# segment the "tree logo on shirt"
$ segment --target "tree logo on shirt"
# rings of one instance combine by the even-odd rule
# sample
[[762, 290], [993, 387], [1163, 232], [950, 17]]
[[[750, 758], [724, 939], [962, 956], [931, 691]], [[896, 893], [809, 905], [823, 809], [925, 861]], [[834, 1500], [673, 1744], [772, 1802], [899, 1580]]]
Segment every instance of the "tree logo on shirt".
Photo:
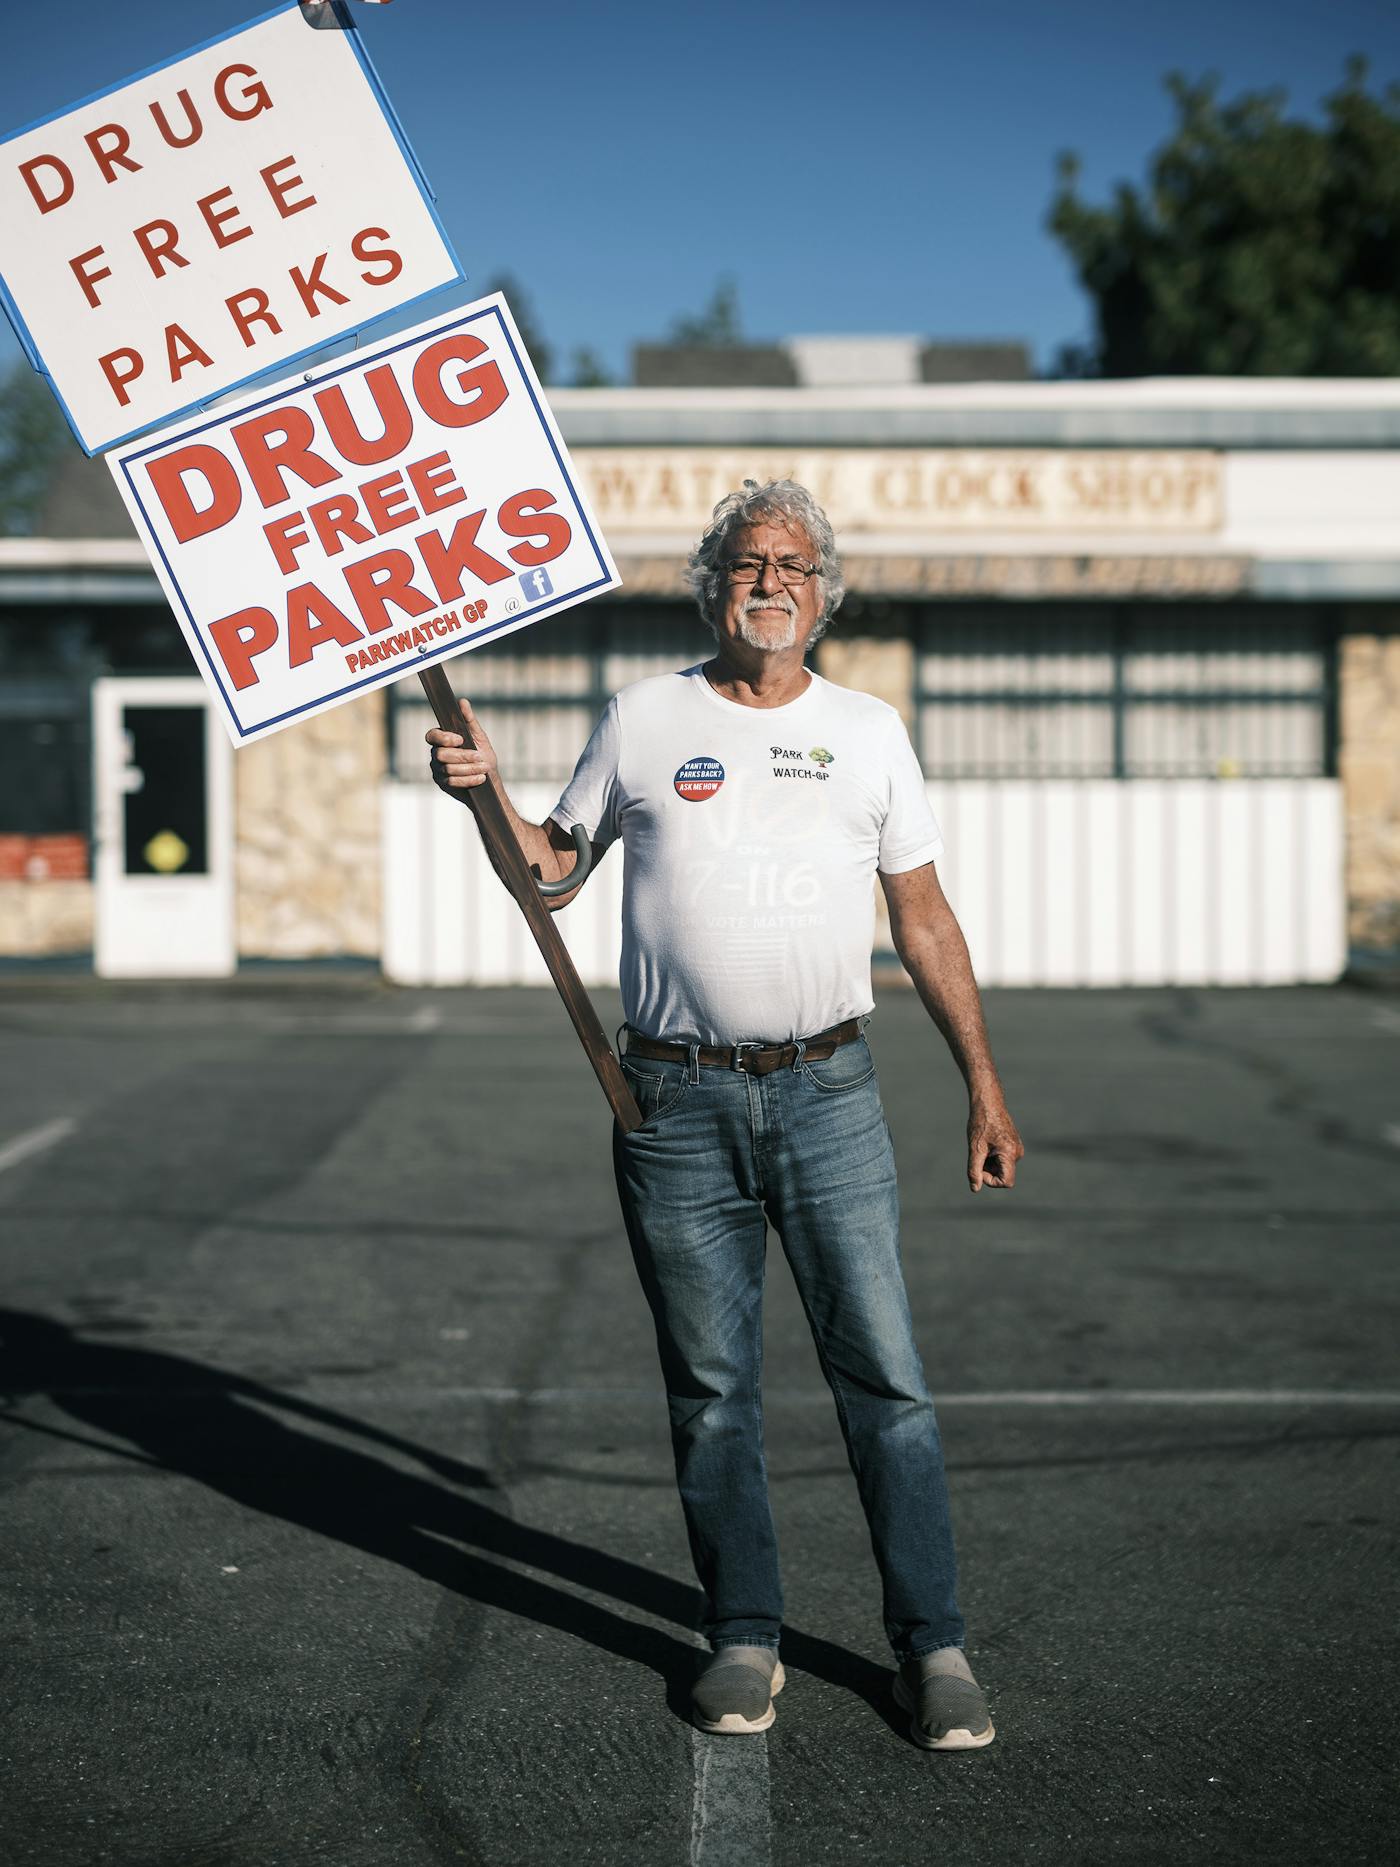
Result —
[[725, 774], [724, 768], [718, 760], [707, 756], [696, 756], [685, 761], [674, 776], [674, 787], [678, 795], [687, 801], [705, 801], [714, 795], [724, 782]]
[[821, 745], [811, 749], [808, 756], [811, 760], [821, 766], [825, 767], [834, 761], [834, 754]]

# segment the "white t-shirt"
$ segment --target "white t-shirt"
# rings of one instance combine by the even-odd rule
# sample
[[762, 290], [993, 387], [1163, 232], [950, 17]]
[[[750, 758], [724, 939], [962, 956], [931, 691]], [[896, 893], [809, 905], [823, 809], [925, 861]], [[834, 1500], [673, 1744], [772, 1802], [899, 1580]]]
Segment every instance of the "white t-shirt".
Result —
[[580, 822], [599, 846], [621, 839], [625, 855], [621, 981], [626, 1020], [647, 1036], [718, 1044], [808, 1036], [870, 1010], [875, 871], [897, 874], [932, 861], [944, 848], [914, 752], [899, 713], [877, 698], [834, 685], [813, 674], [803, 694], [779, 708], [750, 708], [719, 695], [698, 666], [629, 685], [608, 704], [552, 817], [566, 830]]

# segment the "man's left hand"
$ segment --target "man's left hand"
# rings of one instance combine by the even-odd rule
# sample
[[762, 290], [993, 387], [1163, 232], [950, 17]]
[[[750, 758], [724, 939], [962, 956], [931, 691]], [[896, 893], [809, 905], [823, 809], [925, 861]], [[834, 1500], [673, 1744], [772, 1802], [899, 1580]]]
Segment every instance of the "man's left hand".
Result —
[[999, 1100], [973, 1100], [968, 1120], [968, 1176], [971, 1189], [975, 1194], [983, 1186], [1011, 1189], [1015, 1182], [1016, 1162], [1025, 1154], [1023, 1144], [1004, 1103]]

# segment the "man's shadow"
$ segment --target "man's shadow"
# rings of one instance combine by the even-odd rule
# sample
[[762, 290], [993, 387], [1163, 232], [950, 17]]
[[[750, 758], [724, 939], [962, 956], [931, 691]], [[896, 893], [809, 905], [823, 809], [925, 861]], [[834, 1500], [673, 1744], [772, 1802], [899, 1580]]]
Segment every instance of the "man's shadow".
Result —
[[[669, 1706], [684, 1718], [697, 1656], [695, 1646], [508, 1566], [520, 1564], [689, 1630], [698, 1624], [700, 1597], [694, 1588], [616, 1555], [515, 1521], [488, 1499], [499, 1491], [490, 1473], [303, 1398], [176, 1354], [83, 1339], [67, 1326], [36, 1314], [0, 1309], [0, 1393], [9, 1397], [0, 1417], [28, 1430], [70, 1439], [192, 1478], [236, 1502], [394, 1563], [453, 1593], [592, 1642], [603, 1650], [650, 1667], [666, 1682]], [[863, 1697], [899, 1729], [887, 1708], [889, 1672], [860, 1655], [784, 1626], [785, 1663]], [[15, 1402], [41, 1394], [74, 1422], [137, 1446], [135, 1453], [31, 1419], [15, 1409]], [[416, 1461], [422, 1473], [409, 1473], [368, 1451], [346, 1447], [292, 1424], [287, 1417], [334, 1430]]]

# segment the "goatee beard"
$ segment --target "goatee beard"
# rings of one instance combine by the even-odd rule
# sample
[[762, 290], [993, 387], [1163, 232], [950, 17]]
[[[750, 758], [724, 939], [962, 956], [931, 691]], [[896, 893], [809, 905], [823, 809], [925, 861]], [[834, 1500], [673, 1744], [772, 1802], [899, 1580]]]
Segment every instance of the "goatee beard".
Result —
[[[784, 626], [780, 629], [770, 623], [768, 629], [762, 630], [752, 621], [750, 608], [746, 606], [738, 618], [737, 631], [741, 640], [760, 651], [779, 652], [794, 647], [797, 639], [797, 618], [795, 606], [787, 610]], [[771, 617], [773, 611], [767, 608], [763, 613]], [[761, 606], [754, 605], [755, 611]]]

